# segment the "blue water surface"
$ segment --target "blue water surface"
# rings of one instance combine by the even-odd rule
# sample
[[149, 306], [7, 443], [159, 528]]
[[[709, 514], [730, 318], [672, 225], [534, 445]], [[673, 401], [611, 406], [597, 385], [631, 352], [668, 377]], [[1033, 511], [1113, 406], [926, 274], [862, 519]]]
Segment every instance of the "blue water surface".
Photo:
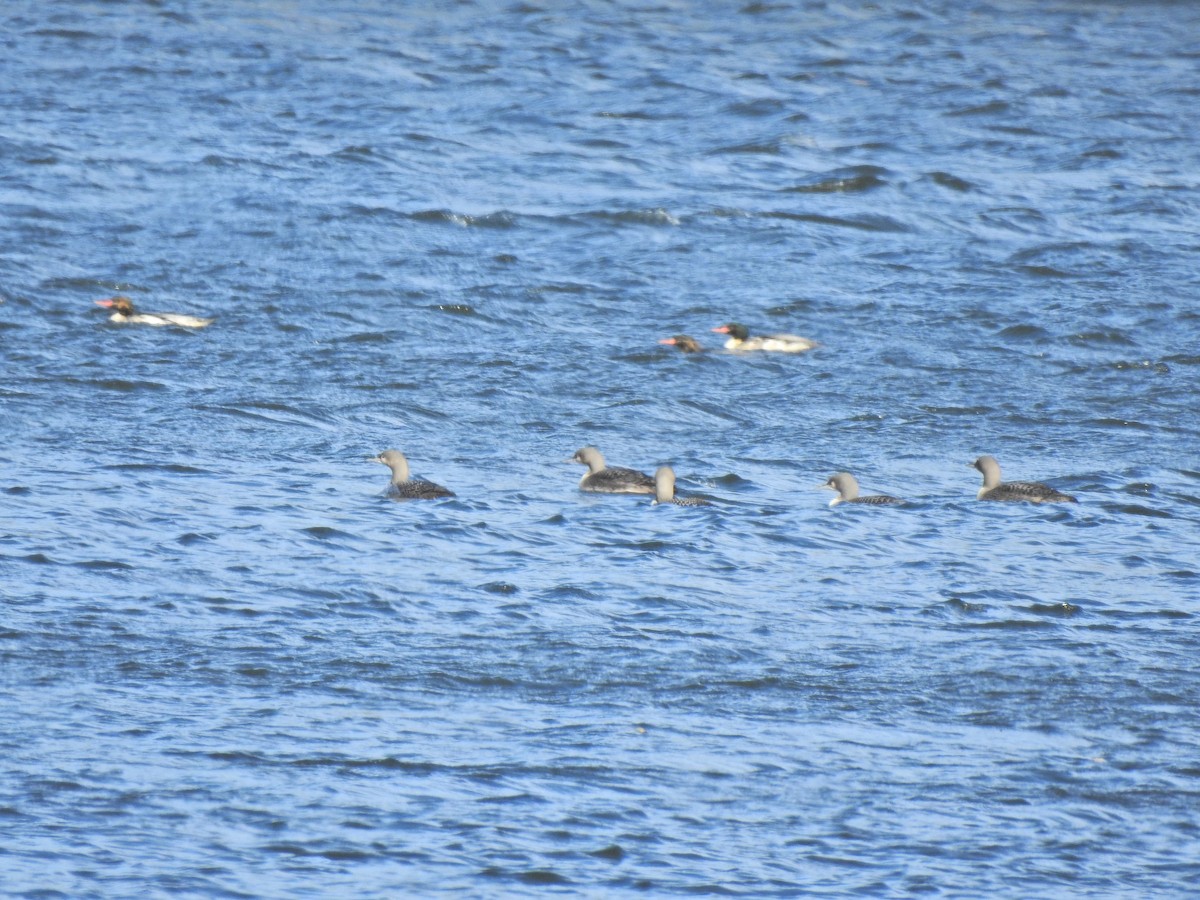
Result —
[[[1192, 897], [1200, 880], [1200, 267], [1199, 6], [1169, 2], [591, 2], [6, 2], [0, 16], [0, 847], [2, 893], [13, 897], [782, 896]], [[714, 501], [698, 509], [579, 492], [574, 450], [591, 443], [618, 466], [675, 468], [681, 492]], [[1009, 478], [1045, 480], [1079, 498], [1077, 506], [978, 503], [973, 459], [993, 453]], [[732, 321], [821, 342], [802, 355], [726, 353], [711, 328]], [[455, 500], [393, 503], [375, 453], [403, 449], [417, 475], [452, 487]], [[204, 330], [111, 323], [94, 301], [120, 292], [145, 309], [216, 316]], [[820, 484], [842, 469], [907, 507], [832, 507]], [[687, 356], [657, 341], [692, 333], [709, 351]]]

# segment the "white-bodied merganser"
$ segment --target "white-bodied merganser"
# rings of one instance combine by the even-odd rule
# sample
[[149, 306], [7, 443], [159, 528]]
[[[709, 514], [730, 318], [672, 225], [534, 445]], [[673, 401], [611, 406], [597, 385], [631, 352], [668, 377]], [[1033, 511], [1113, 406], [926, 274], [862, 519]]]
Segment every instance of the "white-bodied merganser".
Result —
[[859, 486], [855, 477], [846, 471], [832, 475], [821, 487], [835, 491], [839, 494], [828, 505], [832, 507], [844, 502], [848, 503], [878, 505], [903, 505], [907, 501], [887, 495], [877, 495], [859, 496]]
[[97, 305], [113, 309], [110, 320], [119, 323], [131, 323], [158, 326], [171, 325], [192, 328], [201, 328], [211, 324], [215, 319], [182, 314], [166, 313], [140, 313], [136, 311], [130, 298], [119, 295], [114, 297], [94, 301]]
[[709, 501], [697, 497], [679, 498], [675, 496], [675, 474], [672, 468], [668, 466], [658, 468], [655, 475], [655, 499], [651, 504], [672, 504], [680, 506], [703, 506], [712, 505]]
[[1021, 501], [1037, 503], [1058, 502], [1078, 503], [1077, 499], [1042, 483], [1034, 482], [1001, 482], [1001, 469], [995, 458], [985, 454], [970, 464], [983, 474], [983, 485], [977, 495], [977, 499], [993, 501]]
[[670, 338], [659, 339], [658, 343], [664, 345], [674, 346], [680, 351], [684, 353], [692, 353], [703, 352], [704, 348], [693, 338], [687, 335], [676, 335]]
[[731, 337], [724, 344], [726, 349], [734, 351], [760, 351], [794, 353], [804, 352], [819, 346], [817, 342], [806, 338], [790, 334], [776, 334], [751, 337], [746, 326], [738, 323], [728, 323], [721, 326], [713, 328], [713, 332], [727, 334]]
[[577, 451], [570, 461], [577, 462], [588, 466], [589, 471], [580, 479], [579, 488], [585, 492], [652, 494], [655, 490], [655, 481], [648, 476], [635, 470], [621, 467], [607, 467], [603, 456], [597, 448], [590, 445]]
[[388, 466], [392, 473], [388, 496], [394, 499], [432, 499], [457, 496], [452, 491], [440, 485], [427, 481], [410, 478], [408, 462], [405, 456], [397, 450], [389, 449], [370, 459]]

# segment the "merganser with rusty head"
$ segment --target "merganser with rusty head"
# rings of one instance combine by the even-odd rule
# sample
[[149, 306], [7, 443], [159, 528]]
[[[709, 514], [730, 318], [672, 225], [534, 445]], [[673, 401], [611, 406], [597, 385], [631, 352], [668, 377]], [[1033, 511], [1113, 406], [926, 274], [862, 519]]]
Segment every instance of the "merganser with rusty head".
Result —
[[440, 485], [428, 481], [411, 478], [407, 459], [399, 450], [390, 449], [368, 459], [388, 466], [392, 473], [387, 495], [393, 499], [434, 499], [457, 496], [452, 491]]
[[141, 313], [136, 311], [130, 298], [122, 295], [95, 301], [96, 305], [112, 309], [113, 313], [110, 317], [110, 321], [121, 323], [129, 323], [162, 326], [170, 325], [191, 328], [203, 328], [213, 323], [216, 318], [170, 313]]
[[983, 485], [977, 493], [978, 500], [1043, 503], [1060, 502], [1078, 503], [1077, 499], [1043, 483], [1018, 481], [1014, 482], [1002, 482], [1000, 466], [995, 458], [989, 455], [983, 455], [970, 464], [983, 474]]
[[876, 505], [904, 505], [907, 501], [888, 495], [878, 494], [874, 495], [860, 496], [858, 483], [855, 477], [847, 472], [841, 472], [831, 476], [827, 482], [820, 487], [836, 491], [837, 495], [829, 504], [830, 508], [842, 503]]
[[651, 504], [670, 504], [689, 507], [713, 505], [708, 501], [697, 497], [680, 498], [675, 496], [675, 486], [676, 478], [673, 470], [669, 465], [657, 469], [655, 476], [655, 499]]
[[660, 339], [658, 343], [662, 345], [674, 346], [681, 352], [688, 354], [694, 353], [703, 352], [704, 348], [698, 341], [687, 335], [676, 335], [669, 338]]
[[730, 322], [712, 329], [712, 332], [730, 335], [724, 345], [725, 349], [733, 351], [758, 351], [792, 353], [806, 352], [820, 345], [816, 342], [810, 339], [790, 334], [777, 334], [757, 336], [751, 336], [747, 327], [739, 323]]
[[580, 490], [591, 492], [611, 493], [653, 494], [655, 490], [655, 481], [648, 476], [638, 471], [621, 467], [608, 467], [601, 452], [593, 445], [579, 449], [570, 460], [587, 466], [589, 471], [582, 477], [579, 483]]

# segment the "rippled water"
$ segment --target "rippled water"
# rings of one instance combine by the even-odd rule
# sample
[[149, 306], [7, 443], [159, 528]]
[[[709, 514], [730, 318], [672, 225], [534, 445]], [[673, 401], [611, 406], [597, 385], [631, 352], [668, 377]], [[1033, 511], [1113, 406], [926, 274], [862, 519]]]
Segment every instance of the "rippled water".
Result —
[[[9, 896], [492, 896], [509, 893], [950, 896], [1191, 896], [1200, 873], [1198, 309], [1200, 9], [1186, 3], [754, 3], [710, 9], [700, 4], [64, 3], [13, 0], [0, 9], [0, 353], [1, 879]], [[715, 501], [701, 510], [581, 494], [569, 455], [587, 443], [642, 471], [673, 464], [683, 491]], [[674, 353], [656, 340], [683, 331], [718, 349], [711, 327], [729, 321], [814, 337], [824, 346], [801, 357]], [[1044, 479], [1080, 498], [1071, 508], [977, 503], [973, 458], [994, 453], [1010, 478]], [[393, 445], [458, 499], [405, 505], [385, 498], [386, 470], [365, 458]], [[205, 331], [113, 325], [91, 301], [121, 291], [146, 308], [218, 316]], [[818, 485], [843, 468], [910, 507], [830, 509]]]

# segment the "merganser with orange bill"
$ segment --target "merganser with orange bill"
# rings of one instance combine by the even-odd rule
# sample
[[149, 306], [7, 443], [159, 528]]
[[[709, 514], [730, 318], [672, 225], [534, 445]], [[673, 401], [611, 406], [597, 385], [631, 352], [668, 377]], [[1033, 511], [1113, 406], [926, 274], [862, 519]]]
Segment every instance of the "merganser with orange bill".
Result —
[[834, 475], [821, 487], [836, 491], [838, 495], [828, 505], [833, 507], [841, 503], [847, 503], [873, 505], [904, 505], [906, 501], [892, 496], [879, 494], [875, 495], [860, 496], [858, 483], [855, 477], [846, 471]]
[[675, 346], [680, 352], [687, 353], [694, 353], [703, 352], [704, 348], [693, 338], [687, 335], [676, 335], [669, 338], [660, 339], [658, 343], [662, 345]]
[[655, 476], [655, 499], [651, 504], [670, 504], [691, 507], [712, 505], [709, 501], [696, 497], [679, 498], [675, 496], [675, 474], [672, 468], [664, 465], [657, 470]]
[[369, 457], [370, 460], [384, 464], [390, 468], [392, 475], [388, 490], [388, 496], [392, 499], [434, 499], [457, 496], [452, 491], [440, 485], [431, 482], [410, 477], [408, 461], [399, 450], [389, 449], [384, 451], [375, 457]]
[[751, 336], [747, 327], [739, 323], [730, 322], [712, 329], [713, 332], [730, 335], [724, 345], [725, 349], [733, 351], [758, 351], [792, 353], [805, 352], [819, 346], [817, 342], [800, 336], [789, 334], [779, 334], [756, 336]]
[[141, 313], [136, 311], [130, 298], [120, 295], [95, 301], [96, 305], [112, 309], [113, 313], [110, 317], [110, 321], [121, 323], [130, 323], [157, 326], [166, 326], [170, 325], [191, 328], [203, 328], [213, 323], [216, 318], [170, 313]]
[[655, 494], [655, 481], [648, 476], [638, 471], [622, 467], [608, 467], [601, 452], [593, 446], [588, 446], [577, 451], [570, 461], [587, 465], [589, 470], [581, 479], [579, 483], [580, 490], [591, 492], [614, 493]]
[[985, 455], [980, 457], [973, 463], [968, 463], [983, 474], [983, 485], [976, 495], [979, 500], [1041, 503], [1056, 502], [1078, 503], [1077, 499], [1045, 484], [1037, 482], [1001, 482], [1001, 468], [994, 457]]

